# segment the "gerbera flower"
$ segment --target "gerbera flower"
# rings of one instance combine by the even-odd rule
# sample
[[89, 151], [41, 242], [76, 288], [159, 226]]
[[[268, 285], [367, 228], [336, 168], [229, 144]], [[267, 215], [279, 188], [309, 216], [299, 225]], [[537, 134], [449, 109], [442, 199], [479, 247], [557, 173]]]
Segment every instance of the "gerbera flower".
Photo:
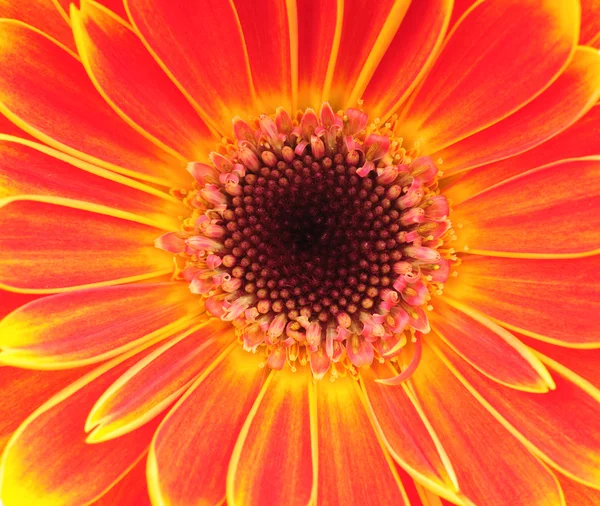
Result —
[[599, 204], [600, 176], [600, 5], [587, 0], [383, 0], [376, 2], [329, 0], [103, 0], [4, 0], [0, 23], [0, 169], [2, 174], [0, 278], [5, 316], [0, 323], [0, 500], [5, 506], [66, 505], [330, 505], [377, 504], [516, 506], [591, 505], [600, 503]]

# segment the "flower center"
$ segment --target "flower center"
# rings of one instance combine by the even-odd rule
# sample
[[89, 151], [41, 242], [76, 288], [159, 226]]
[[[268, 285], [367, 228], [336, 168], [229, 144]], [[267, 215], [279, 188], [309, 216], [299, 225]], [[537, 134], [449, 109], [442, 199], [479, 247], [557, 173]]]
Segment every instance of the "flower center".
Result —
[[179, 267], [176, 276], [189, 282], [192, 293], [199, 294], [210, 314], [233, 323], [246, 350], [263, 350], [270, 368], [309, 364], [315, 377], [320, 378], [330, 369], [334, 379], [341, 367], [352, 372], [376, 360], [393, 359], [410, 340], [418, 345], [419, 334], [430, 331], [426, 314], [431, 291], [441, 292], [455, 255], [445, 246], [452, 233], [447, 199], [437, 191], [438, 169], [431, 159], [419, 156], [416, 148], [406, 149], [393, 134], [396, 124], [368, 125], [367, 115], [356, 109], [337, 114], [325, 103], [318, 117], [310, 108], [293, 119], [282, 109], [273, 117], [264, 115], [250, 125], [237, 117], [234, 122], [235, 141], [227, 141], [210, 156], [213, 164], [191, 163], [188, 168], [196, 181], [192, 192], [185, 192], [184, 200], [192, 211], [179, 232], [166, 234], [157, 240], [157, 246], [177, 254]]

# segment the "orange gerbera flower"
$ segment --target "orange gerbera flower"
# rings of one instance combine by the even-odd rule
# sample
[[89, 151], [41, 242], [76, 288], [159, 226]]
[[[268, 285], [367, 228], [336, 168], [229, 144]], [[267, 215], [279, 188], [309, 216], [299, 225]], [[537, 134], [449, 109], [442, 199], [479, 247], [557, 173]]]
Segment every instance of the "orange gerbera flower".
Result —
[[0, 174], [0, 280], [4, 309], [0, 329], [0, 504], [7, 506], [274, 505], [585, 506], [600, 504], [600, 105], [600, 3], [594, 0], [183, 0], [1, 0], [0, 31]]

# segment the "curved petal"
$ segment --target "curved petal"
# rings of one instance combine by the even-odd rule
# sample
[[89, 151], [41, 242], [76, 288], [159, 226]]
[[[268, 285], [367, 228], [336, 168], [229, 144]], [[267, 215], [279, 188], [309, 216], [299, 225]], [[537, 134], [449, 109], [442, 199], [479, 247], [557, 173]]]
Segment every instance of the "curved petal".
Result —
[[95, 369], [54, 396], [27, 418], [15, 433], [7, 445], [0, 464], [0, 495], [5, 506], [21, 506], [26, 503], [38, 506], [81, 506], [99, 497], [130, 470], [145, 454], [159, 420], [117, 440], [93, 445], [87, 444], [84, 426], [87, 414], [100, 394], [118, 377], [138, 360], [154, 349], [156, 345], [139, 353], [135, 350]]
[[[95, 0], [100, 4], [106, 7], [115, 13], [125, 19], [127, 16], [123, 3], [123, 0]], [[68, 20], [69, 17], [70, 4], [75, 4], [76, 7], [79, 7], [81, 0], [52, 0], [59, 4], [57, 5], [62, 11], [64, 15]]]
[[[422, 408], [442, 442], [454, 467], [461, 490], [473, 503], [488, 506], [520, 505], [527, 506], [565, 506], [557, 479], [525, 448], [495, 420], [462, 385], [431, 349], [430, 344], [433, 339], [428, 335], [423, 347], [423, 357], [421, 365], [410, 379], [411, 393], [408, 397]], [[534, 398], [544, 398], [548, 395], [528, 394], [506, 389], [506, 399], [511, 399], [513, 395], [528, 395]], [[471, 366], [460, 359], [466, 368]], [[501, 386], [486, 378], [493, 385]], [[481, 373], [475, 372], [478, 376], [485, 378]], [[531, 417], [533, 423], [538, 420]], [[531, 416], [530, 412], [523, 415]]]
[[130, 26], [107, 9], [90, 0], [81, 0], [81, 12], [74, 9], [71, 13], [74, 35], [82, 62], [94, 84], [103, 97], [127, 123], [165, 150], [188, 161], [206, 158], [208, 152], [213, 151], [219, 139], [213, 135], [188, 102], [151, 56]]
[[[266, 370], [259, 367], [260, 358], [237, 347], [230, 353], [226, 353], [196, 381], [164, 419], [155, 434], [148, 457], [148, 485], [154, 504], [218, 504], [225, 499], [227, 467], [238, 435], [264, 381]], [[182, 480], [181, 476], [193, 476], [194, 480]], [[174, 461], [178, 462], [178, 466], [173, 466]]]
[[485, 1], [476, 3], [454, 28], [427, 78], [412, 99], [411, 106], [403, 115], [410, 122], [406, 126], [407, 135], [422, 139], [429, 152], [441, 149], [499, 121], [516, 111], [541, 93], [565, 69], [577, 42], [579, 27], [579, 2], [559, 0], [506, 0], [501, 2]]
[[151, 506], [146, 479], [146, 459], [141, 459], [119, 482], [114, 485], [99, 499], [93, 502], [90, 506]]
[[102, 167], [155, 182], [170, 185], [179, 182], [188, 182], [189, 178], [184, 170], [177, 171], [183, 165], [182, 161], [168, 154], [137, 133], [122, 121], [98, 94], [75, 55], [32, 27], [13, 20], [0, 20], [0, 112], [36, 138], [54, 147]]
[[232, 1], [199, 0], [192, 2], [174, 2], [170, 0], [125, 0], [125, 6], [131, 21], [147, 48], [201, 114], [203, 119], [221, 133], [229, 132], [232, 118], [238, 115], [244, 116], [263, 111], [256, 111], [256, 103], [247, 54], [239, 19]]
[[394, 459], [416, 479], [438, 493], [459, 502], [460, 498], [456, 494], [458, 487], [454, 471], [442, 445], [422, 412], [418, 412], [410, 401], [401, 387], [390, 387], [377, 382], [374, 379], [395, 376], [396, 372], [385, 366], [374, 363], [371, 368], [361, 369], [361, 383], [374, 424], [382, 436], [383, 441]]
[[544, 92], [518, 111], [501, 121], [438, 152], [431, 155], [434, 159], [442, 158], [443, 162], [442, 168], [445, 177], [524, 152], [550, 139], [573, 124], [595, 105], [600, 95], [600, 53], [588, 47], [579, 47], [564, 72]]
[[343, 8], [343, 20], [340, 43], [338, 52], [330, 95], [330, 99], [334, 108], [356, 107], [375, 69], [381, 60], [395, 35], [410, 4], [410, 0], [381, 0], [377, 2], [366, 2], [358, 0], [345, 0]]
[[600, 40], [600, 0], [581, 0], [581, 17], [582, 15], [581, 26], [580, 43], [597, 47]]
[[120, 210], [139, 214], [156, 220], [174, 229], [179, 228], [180, 222], [177, 217], [184, 214], [184, 208], [180, 201], [164, 192], [75, 158], [38, 143], [15, 137], [0, 134], [0, 198], [26, 194], [54, 196], [80, 200], [116, 208]]
[[0, 201], [0, 286], [5, 289], [38, 293], [49, 293], [102, 285], [115, 284], [158, 276], [172, 271], [172, 255], [158, 250], [153, 246], [153, 240], [164, 232], [159, 224], [132, 214], [93, 204], [55, 197], [38, 196], [9, 197]]
[[302, 110], [307, 107], [318, 109], [322, 101], [329, 101], [329, 91], [331, 84], [341, 37], [344, 4], [343, 0], [296, 0], [297, 6], [298, 40], [298, 47], [301, 51], [298, 58], [299, 98], [299, 106]]
[[212, 319], [181, 334], [171, 340], [131, 368], [105, 391], [90, 412], [86, 424], [86, 431], [91, 431], [87, 441], [97, 442], [115, 438], [132, 431], [154, 418], [181, 396], [199, 374], [214, 362], [218, 355], [235, 340], [234, 328], [230, 323]]
[[452, 219], [460, 228], [457, 241], [453, 245], [456, 249], [478, 254], [535, 258], [575, 257], [600, 253], [600, 238], [598, 234], [600, 227], [600, 156], [593, 159], [576, 159], [559, 162], [523, 173], [486, 190], [453, 207]]
[[85, 365], [107, 359], [150, 340], [171, 328], [173, 333], [184, 325], [190, 325], [189, 320], [203, 311], [202, 305], [191, 296], [186, 283], [177, 282], [159, 284], [141, 283], [97, 288], [54, 295], [35, 300], [9, 314], [0, 323], [0, 363], [38, 369], [60, 369]]
[[480, 372], [491, 379], [501, 384], [518, 390], [543, 393], [555, 387], [551, 376], [536, 355], [510, 333], [481, 314], [457, 302], [448, 301], [451, 305], [438, 300], [435, 304], [435, 311], [431, 311], [430, 320], [434, 331], [460, 356]]
[[600, 504], [600, 490], [590, 488], [580, 483], [560, 475], [557, 475], [562, 489], [565, 496], [567, 506], [590, 505]]
[[[290, 111], [295, 111], [297, 107], [298, 51], [298, 26], [295, 0], [254, 0], [250, 2], [241, 0], [234, 0], [248, 54], [249, 61], [257, 96], [262, 104], [262, 111], [272, 114], [279, 105]], [[307, 50], [302, 47], [302, 54]]]
[[486, 315], [507, 328], [541, 340], [565, 346], [580, 348], [598, 347], [600, 343], [600, 334], [596, 319], [589, 316], [600, 314], [600, 288], [597, 282], [600, 265], [600, 256], [574, 259], [539, 260], [485, 257], [468, 255], [463, 257], [457, 278], [450, 278], [444, 289], [446, 295]]
[[44, 296], [39, 294], [27, 294], [11, 292], [0, 289], [0, 318], [2, 318], [16, 309], [27, 303]]
[[600, 418], [600, 391], [578, 378], [570, 371], [554, 361], [542, 358], [552, 372], [556, 383], [556, 390], [540, 395], [510, 390], [490, 380], [476, 371], [463, 361], [439, 340], [431, 344], [448, 366], [466, 387], [500, 423], [534, 453], [570, 477], [588, 485], [600, 489], [600, 432], [592, 429]]
[[362, 97], [372, 117], [379, 117], [385, 121], [404, 101], [430, 69], [439, 53], [448, 26], [453, 5], [453, 0], [417, 0], [412, 2], [398, 30], [373, 75]]
[[311, 391], [311, 377], [306, 370], [294, 373], [287, 369], [272, 372], [265, 383], [241, 430], [232, 455], [227, 475], [227, 502], [230, 506], [262, 503], [267, 504], [304, 505], [314, 502], [316, 483], [316, 443], [313, 424], [315, 415]]
[[380, 443], [362, 401], [358, 385], [350, 377], [341, 377], [334, 382], [321, 380], [316, 383], [317, 428], [318, 438], [318, 471], [317, 504], [371, 504], [375, 496], [381, 504], [408, 505], [408, 499], [394, 465], [391, 459]]
[[596, 105], [582, 118], [563, 132], [537, 147], [519, 155], [507, 159], [492, 163], [470, 171], [444, 189], [444, 195], [451, 199], [455, 205], [467, 199], [500, 182], [532, 169], [565, 159], [584, 157], [595, 155], [600, 155], [600, 146], [598, 142], [598, 133], [600, 129], [600, 105]]
[[0, 0], [0, 18], [15, 19], [21, 21], [38, 29], [73, 50], [75, 49], [75, 45], [70, 27], [61, 14], [50, 0]]

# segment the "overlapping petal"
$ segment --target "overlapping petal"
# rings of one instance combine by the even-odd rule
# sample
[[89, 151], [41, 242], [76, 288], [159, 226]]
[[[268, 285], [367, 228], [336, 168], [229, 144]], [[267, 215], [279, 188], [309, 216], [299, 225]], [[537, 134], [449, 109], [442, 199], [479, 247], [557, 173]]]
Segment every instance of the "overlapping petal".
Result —
[[172, 271], [172, 256], [155, 248], [152, 241], [164, 232], [160, 224], [129, 213], [98, 205], [58, 197], [32, 196], [7, 198], [0, 201], [0, 285], [11, 290], [48, 293], [93, 286], [113, 284], [158, 276]]
[[579, 47], [564, 72], [544, 92], [518, 111], [501, 121], [430, 156], [435, 159], [441, 158], [444, 162], [442, 166], [444, 178], [494, 161], [507, 158], [526, 151], [550, 139], [573, 124], [597, 103], [600, 93], [600, 55], [597, 50], [587, 47]]
[[93, 430], [87, 440], [97, 442], [115, 438], [131, 431], [152, 419], [184, 393], [194, 379], [213, 363], [217, 356], [235, 340], [234, 330], [230, 324], [213, 319], [180, 334], [146, 357], [131, 368], [105, 391], [90, 412], [86, 425], [88, 431]]
[[[148, 459], [148, 483], [151, 496], [155, 504], [217, 504], [224, 500], [226, 491], [226, 475], [231, 455], [239, 433], [262, 386], [266, 371], [258, 366], [260, 358], [249, 354], [239, 347], [222, 356], [221, 360], [203, 374], [178, 402], [161, 424], [154, 437]], [[181, 476], [194, 476], [193, 480], [181, 480]], [[178, 465], [172, 466], [176, 460]]]
[[566, 160], [526, 172], [477, 194], [455, 206], [453, 210], [453, 222], [461, 225], [455, 248], [473, 253], [506, 256], [520, 256], [532, 258], [576, 257], [600, 252], [600, 212], [600, 157], [595, 158]]
[[173, 333], [185, 326], [190, 326], [189, 320], [203, 311], [203, 306], [191, 298], [187, 287], [183, 282], [171, 283], [140, 283], [96, 288], [58, 294], [35, 300], [15, 310], [0, 322], [0, 363], [40, 369], [58, 369], [84, 365], [112, 357], [169, 331]]
[[556, 390], [541, 395], [525, 392], [511, 391], [480, 374], [463, 361], [440, 341], [435, 341], [435, 348], [469, 391], [474, 396], [515, 436], [537, 455], [570, 477], [595, 488], [600, 488], [600, 432], [592, 429], [600, 418], [600, 391], [588, 384], [583, 383], [568, 370], [551, 360], [544, 359], [556, 383]]
[[203, 119], [222, 133], [229, 132], [231, 119], [237, 115], [246, 116], [263, 112], [258, 110], [250, 70], [247, 53], [238, 15], [232, 2], [228, 1], [220, 2], [205, 0], [190, 2], [173, 2], [169, 0], [124, 0], [131, 21], [152, 54], [202, 115]]
[[534, 98], [556, 79], [570, 59], [579, 35], [579, 10], [577, 2], [558, 0], [507, 0], [502, 2], [486, 1], [476, 3], [453, 29], [430, 73], [411, 101], [411, 106], [402, 116], [411, 122], [403, 127], [415, 138], [422, 138], [428, 152], [436, 151], [490, 126], [511, 114]]
[[[123, 4], [123, 0], [94, 0], [111, 10], [118, 15], [126, 19], [126, 12]], [[63, 13], [67, 21], [69, 18], [70, 5], [73, 4], [77, 7], [79, 7], [81, 3], [81, 0], [51, 0], [57, 3], [59, 8]]]
[[39, 31], [18, 21], [3, 19], [0, 23], [0, 111], [31, 135], [51, 146], [105, 168], [155, 182], [166, 184], [189, 181], [188, 175], [180, 169], [184, 163], [158, 147], [126, 125], [99, 95], [90, 81], [76, 55], [62, 47]]
[[148, 492], [146, 478], [146, 459], [141, 459], [119, 482], [112, 487], [99, 499], [91, 504], [91, 506], [151, 506], [151, 504]]
[[316, 382], [316, 391], [318, 448], [318, 473], [317, 504], [369, 504], [375, 496], [381, 504], [409, 505], [407, 498], [391, 458], [382, 447], [366, 412], [360, 396], [358, 386], [350, 377], [338, 378], [335, 382], [323, 381]]
[[289, 370], [283, 370], [269, 376], [240, 432], [239, 437], [233, 452], [227, 478], [227, 501], [231, 506], [262, 503], [272, 504], [306, 505], [314, 501], [316, 488], [316, 470], [317, 460], [314, 427], [315, 408], [311, 394], [311, 378], [307, 370], [295, 374]]
[[581, 17], [582, 15], [580, 40], [582, 44], [587, 44], [599, 48], [600, 44], [600, 0], [581, 0]]
[[597, 282], [600, 263], [600, 256], [574, 259], [526, 259], [498, 258], [468, 255], [463, 257], [457, 278], [453, 278], [444, 286], [446, 295], [490, 317], [498, 323], [523, 334], [549, 342], [577, 348], [597, 347], [600, 343], [600, 335], [596, 319], [589, 317], [600, 312], [599, 286]]
[[[560, 489], [555, 477], [524, 447], [485, 410], [434, 353], [428, 343], [429, 336], [423, 347], [423, 358], [420, 366], [411, 378], [411, 400], [420, 405], [443, 443], [453, 465], [463, 494], [474, 503], [489, 506], [504, 506], [508, 504], [521, 504], [545, 506], [564, 506]], [[536, 423], [538, 419], [529, 412], [523, 414]], [[548, 395], [524, 394], [536, 398]], [[506, 395], [507, 400], [514, 395], [509, 391]], [[478, 372], [474, 374], [486, 378]], [[497, 384], [485, 378], [491, 384]], [[517, 395], [522, 392], [514, 391]], [[467, 363], [459, 359], [468, 367]]]

